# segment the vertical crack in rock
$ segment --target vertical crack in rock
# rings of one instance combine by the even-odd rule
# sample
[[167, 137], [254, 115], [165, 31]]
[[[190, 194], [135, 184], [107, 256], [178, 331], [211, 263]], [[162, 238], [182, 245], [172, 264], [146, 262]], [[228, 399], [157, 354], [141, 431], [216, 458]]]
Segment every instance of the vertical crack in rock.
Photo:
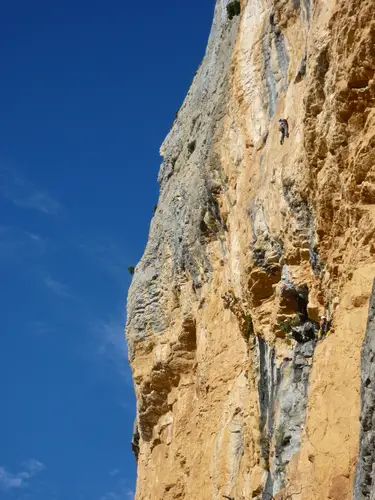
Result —
[[271, 445], [274, 423], [275, 398], [280, 380], [280, 373], [275, 364], [275, 353], [274, 349], [270, 349], [268, 345], [261, 337], [257, 339], [259, 363], [259, 369], [258, 392], [260, 411], [260, 419], [259, 424], [260, 436], [260, 445], [262, 457], [264, 461], [265, 469], [268, 471], [266, 484], [264, 492], [265, 496], [262, 498], [268, 498], [268, 494], [272, 494], [273, 488], [273, 479], [270, 471], [271, 449]]
[[265, 72], [266, 83], [268, 91], [269, 101], [269, 117], [272, 118], [275, 114], [277, 95], [276, 82], [274, 74], [271, 67], [271, 54], [269, 46], [269, 38], [270, 28], [266, 25], [265, 31], [262, 37], [262, 51], [264, 60]]
[[311, 9], [311, 0], [300, 0], [302, 3], [302, 7], [303, 7], [302, 11], [304, 16], [305, 16], [307, 23], [310, 23]]
[[287, 80], [289, 64], [289, 57], [286, 48], [284, 37], [279, 27], [275, 22], [274, 16], [271, 14], [270, 22], [271, 26], [271, 30], [274, 36], [274, 41], [276, 48], [278, 66], [282, 74], [283, 80], [283, 90], [285, 90], [287, 86]]
[[269, 499], [269, 495], [273, 495], [281, 490], [285, 485], [285, 469], [295, 454], [299, 451], [301, 444], [302, 429], [306, 418], [307, 398], [309, 378], [316, 342], [312, 340], [297, 344], [290, 358], [285, 358], [280, 367], [276, 366], [274, 349], [270, 349], [266, 342], [259, 337], [257, 343], [258, 348], [259, 368], [258, 392], [260, 412], [260, 442], [261, 452], [267, 472], [267, 478], [263, 493], [263, 500]]
[[370, 301], [368, 320], [365, 338], [362, 350], [361, 367], [361, 422], [359, 446], [360, 447], [357, 465], [353, 500], [375, 500], [375, 280]]
[[257, 338], [258, 368], [259, 372], [258, 383], [260, 443], [261, 452], [265, 467], [268, 472], [262, 498], [265, 500], [281, 490], [285, 485], [285, 469], [293, 457], [299, 450], [301, 446], [302, 430], [306, 416], [309, 376], [316, 344], [315, 335], [315, 328], [309, 319], [307, 314], [308, 292], [307, 287], [296, 287], [289, 284], [284, 298], [299, 316], [301, 325], [292, 328], [292, 335], [297, 341], [293, 351], [277, 366], [275, 352], [262, 338]]
[[274, 457], [271, 464], [271, 472], [273, 480], [273, 493], [280, 491], [285, 485], [285, 469], [288, 464], [301, 447], [302, 430], [306, 416], [309, 377], [315, 346], [315, 341], [309, 341], [302, 344], [297, 344], [291, 359], [285, 359], [280, 368], [280, 383], [278, 388], [276, 408], [277, 408], [273, 432], [274, 450]]
[[[275, 16], [272, 12], [269, 19], [269, 24], [265, 24], [261, 40], [265, 75], [269, 98], [269, 117], [271, 118], [275, 115], [277, 100], [281, 91], [287, 90], [288, 78], [289, 58], [285, 43], [284, 37], [280, 28], [275, 21]], [[278, 85], [278, 76], [281, 72], [282, 86]], [[276, 62], [274, 60], [276, 54]]]

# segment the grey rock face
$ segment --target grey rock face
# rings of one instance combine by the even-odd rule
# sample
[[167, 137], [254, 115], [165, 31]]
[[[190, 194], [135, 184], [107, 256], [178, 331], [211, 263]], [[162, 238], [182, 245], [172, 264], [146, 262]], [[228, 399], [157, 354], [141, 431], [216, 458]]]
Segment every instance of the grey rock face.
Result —
[[259, 370], [258, 391], [260, 411], [261, 450], [265, 465], [269, 470], [263, 494], [264, 500], [281, 490], [285, 485], [285, 470], [295, 453], [300, 450], [302, 431], [306, 415], [308, 383], [316, 343], [313, 341], [297, 344], [289, 359], [285, 359], [281, 366], [277, 367], [275, 357], [275, 351], [266, 344], [263, 339], [258, 339], [257, 345], [258, 349], [258, 362]]
[[150, 333], [155, 334], [162, 333], [169, 325], [168, 313], [173, 307], [171, 295], [178, 295], [179, 286], [192, 279], [194, 288], [199, 289], [205, 281], [210, 280], [211, 268], [205, 250], [206, 242], [213, 238], [219, 238], [225, 227], [217, 208], [215, 193], [221, 190], [224, 183], [220, 164], [212, 151], [212, 145], [218, 140], [228, 97], [227, 83], [232, 51], [236, 36], [239, 16], [229, 22], [226, 11], [227, 1], [221, 1], [216, 4], [213, 24], [205, 56], [184, 102], [178, 113], [171, 130], [160, 149], [164, 160], [159, 172], [160, 194], [157, 211], [152, 221], [148, 242], [143, 257], [137, 266], [128, 297], [127, 312], [127, 336], [130, 356], [133, 356], [133, 343], [143, 339]]
[[[270, 349], [267, 343], [262, 339], [258, 337], [259, 371], [258, 391], [260, 411], [260, 429], [265, 439], [269, 440], [272, 435], [274, 420], [275, 396], [280, 380], [280, 374], [276, 368], [275, 359], [275, 353], [274, 349]], [[266, 461], [268, 460], [269, 450], [265, 449], [267, 448], [266, 443], [261, 443], [262, 453]]]
[[310, 321], [308, 321], [306, 322], [300, 326], [292, 328], [291, 335], [292, 333], [292, 337], [300, 343], [308, 342], [310, 345], [310, 341], [314, 341], [316, 337], [315, 328], [314, 324]]
[[[261, 435], [260, 447], [266, 470], [270, 469], [271, 444], [274, 426], [274, 415], [276, 400], [276, 395], [280, 382], [280, 371], [277, 369], [275, 361], [275, 353], [274, 349], [270, 349], [267, 343], [263, 339], [259, 338], [257, 340], [259, 368], [258, 392], [260, 412], [260, 421], [259, 423]], [[264, 490], [263, 498], [269, 498], [273, 491], [273, 478], [271, 472], [268, 472], [267, 478]]]
[[305, 421], [308, 395], [308, 389], [309, 377], [315, 345], [314, 340], [303, 344], [297, 344], [291, 360], [285, 360], [280, 368], [281, 376], [281, 380], [277, 395], [277, 413], [275, 417], [274, 436], [274, 442], [275, 454], [274, 459], [271, 465], [271, 471], [273, 478], [274, 488], [273, 492], [276, 493], [284, 486], [285, 476], [285, 469], [295, 453], [299, 451], [301, 444], [302, 429]]
[[365, 339], [363, 346], [361, 364], [361, 417], [360, 448], [357, 465], [353, 500], [375, 500], [375, 280], [370, 301], [368, 320]]
[[[262, 51], [264, 62], [267, 88], [269, 95], [269, 115], [272, 119], [275, 113], [278, 93], [287, 87], [287, 75], [289, 64], [289, 58], [283, 35], [275, 20], [273, 12], [270, 15], [269, 24], [264, 27], [264, 32], [262, 38]], [[278, 67], [278, 72], [280, 73], [282, 81], [282, 86], [278, 85], [278, 74], [271, 68], [271, 49], [273, 44], [275, 44]]]

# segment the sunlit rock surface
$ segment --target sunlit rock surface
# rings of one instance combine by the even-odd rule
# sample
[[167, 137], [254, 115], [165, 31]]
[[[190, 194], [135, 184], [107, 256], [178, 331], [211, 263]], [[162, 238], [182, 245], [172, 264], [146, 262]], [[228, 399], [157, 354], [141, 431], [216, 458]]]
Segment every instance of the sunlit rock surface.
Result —
[[[161, 151], [164, 160], [159, 173], [160, 197], [143, 258], [137, 266], [128, 298], [127, 339], [137, 398], [136, 453], [138, 457], [137, 500], [219, 500], [224, 494], [237, 500], [277, 498], [337, 500], [374, 498], [374, 469], [367, 462], [374, 452], [373, 388], [375, 380], [368, 339], [361, 385], [361, 351], [365, 336], [375, 265], [375, 4], [373, 0], [241, 0], [241, 15], [228, 19], [227, 0], [217, 0], [207, 52]], [[280, 117], [288, 119], [290, 135], [281, 147], [277, 122]], [[330, 335], [317, 343], [320, 315], [331, 321]]]

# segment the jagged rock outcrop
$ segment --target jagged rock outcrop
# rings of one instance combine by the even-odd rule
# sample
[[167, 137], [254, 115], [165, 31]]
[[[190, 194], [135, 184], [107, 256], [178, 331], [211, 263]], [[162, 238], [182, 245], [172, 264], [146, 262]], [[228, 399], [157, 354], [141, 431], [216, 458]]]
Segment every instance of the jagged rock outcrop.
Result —
[[[344, 500], [363, 491], [362, 478], [369, 478], [367, 458], [372, 450], [360, 443], [360, 359], [375, 268], [375, 10], [374, 0], [331, 0], [241, 0], [239, 15], [227, 15], [228, 0], [217, 0], [206, 54], [161, 151], [164, 160], [159, 172], [160, 196], [143, 259], [137, 265], [128, 298], [127, 339], [137, 398], [137, 443], [138, 469], [137, 500], [207, 499], [216, 500], [226, 495], [237, 500], [280, 498]], [[331, 334], [318, 343], [319, 317], [324, 313], [332, 324]], [[290, 137], [280, 146], [277, 118], [288, 118]], [[368, 432], [368, 402], [363, 404], [362, 435]], [[357, 480], [353, 487], [358, 455]]]

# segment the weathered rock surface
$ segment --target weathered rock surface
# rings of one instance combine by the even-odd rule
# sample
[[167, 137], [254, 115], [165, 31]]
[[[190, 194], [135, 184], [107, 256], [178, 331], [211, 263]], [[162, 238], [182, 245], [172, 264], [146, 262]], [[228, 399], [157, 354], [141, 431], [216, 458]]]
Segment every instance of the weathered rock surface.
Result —
[[370, 307], [365, 340], [363, 347], [361, 363], [362, 368], [361, 403], [361, 423], [360, 446], [357, 468], [353, 500], [375, 499], [375, 280], [370, 303]]
[[[360, 360], [368, 313], [368, 302], [375, 273], [375, 7], [373, 0], [242, 0], [240, 16], [227, 17], [227, 0], [217, 0], [207, 52], [169, 134], [162, 146], [163, 163], [159, 172], [160, 197], [143, 258], [137, 266], [128, 298], [127, 339], [137, 398], [137, 428], [133, 445], [138, 459], [137, 500], [207, 499], [217, 500], [225, 494], [237, 500], [278, 498], [339, 500], [368, 498], [374, 480], [369, 462], [372, 453], [371, 392], [374, 376], [363, 390], [362, 438], [360, 447]], [[329, 336], [316, 343], [319, 318], [324, 313], [334, 326]], [[287, 117], [291, 136], [280, 146], [277, 118]], [[371, 337], [371, 314], [366, 338]], [[357, 480], [353, 487], [358, 455]], [[364, 357], [372, 358], [368, 347]]]

